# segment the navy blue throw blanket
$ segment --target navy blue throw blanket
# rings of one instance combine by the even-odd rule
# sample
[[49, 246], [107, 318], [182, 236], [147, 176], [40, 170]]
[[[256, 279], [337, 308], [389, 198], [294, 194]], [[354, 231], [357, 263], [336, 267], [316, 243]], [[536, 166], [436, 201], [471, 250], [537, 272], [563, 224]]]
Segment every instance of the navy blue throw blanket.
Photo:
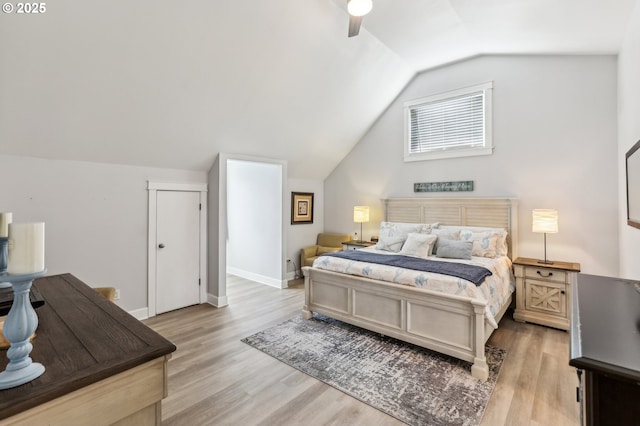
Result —
[[325, 256], [332, 256], [352, 260], [385, 265], [399, 267], [421, 271], [443, 274], [460, 278], [473, 282], [476, 286], [480, 286], [486, 277], [493, 274], [486, 268], [479, 266], [460, 263], [441, 261], [437, 261], [400, 255], [388, 255], [356, 250], [351, 250], [339, 252], [322, 254]]

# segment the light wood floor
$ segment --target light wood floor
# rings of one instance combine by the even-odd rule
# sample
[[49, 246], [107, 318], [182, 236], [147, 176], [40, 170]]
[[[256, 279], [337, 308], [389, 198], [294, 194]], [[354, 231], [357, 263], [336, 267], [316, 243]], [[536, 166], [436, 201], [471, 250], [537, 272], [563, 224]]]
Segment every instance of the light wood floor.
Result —
[[[298, 280], [288, 289], [280, 290], [235, 277], [229, 277], [228, 288], [229, 306], [218, 309], [206, 304], [178, 310], [149, 319], [144, 322], [178, 346], [169, 364], [169, 395], [163, 402], [163, 425], [397, 425], [401, 422], [241, 342], [242, 338], [284, 321], [299, 313], [304, 300], [302, 280]], [[575, 425], [579, 423], [578, 405], [575, 401], [575, 388], [578, 382], [573, 368], [568, 366], [569, 350], [569, 333], [536, 325], [513, 322], [509, 311], [491, 338], [490, 344], [509, 350], [483, 419], [482, 425]]]

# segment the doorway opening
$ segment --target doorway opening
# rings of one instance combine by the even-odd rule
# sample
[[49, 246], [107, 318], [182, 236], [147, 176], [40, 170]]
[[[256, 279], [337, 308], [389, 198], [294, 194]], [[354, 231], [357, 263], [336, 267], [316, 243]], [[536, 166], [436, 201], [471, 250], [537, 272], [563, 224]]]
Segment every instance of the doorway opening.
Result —
[[227, 159], [227, 210], [226, 261], [227, 273], [260, 283], [280, 288], [282, 284], [282, 217], [283, 213], [282, 168], [281, 164], [231, 159]]
[[[209, 216], [209, 273], [211, 278], [208, 289], [209, 303], [217, 307], [228, 306], [227, 287], [227, 274], [228, 270], [245, 278], [279, 288], [287, 288], [287, 281], [285, 275], [286, 231], [285, 222], [286, 200], [284, 196], [286, 189], [286, 161], [220, 153], [209, 173], [209, 185], [211, 189], [209, 196], [211, 212]], [[232, 261], [228, 265], [227, 257]]]

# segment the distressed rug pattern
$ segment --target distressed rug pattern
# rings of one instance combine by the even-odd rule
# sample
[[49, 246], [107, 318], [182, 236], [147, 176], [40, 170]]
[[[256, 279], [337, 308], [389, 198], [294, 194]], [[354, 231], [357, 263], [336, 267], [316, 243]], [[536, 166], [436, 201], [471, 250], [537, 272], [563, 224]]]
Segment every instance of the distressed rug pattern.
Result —
[[479, 425], [496, 382], [503, 361], [507, 351], [487, 345], [486, 354], [490, 372], [487, 382], [482, 382], [470, 376], [470, 363], [430, 351], [426, 349], [315, 314], [313, 319], [306, 320], [299, 316], [246, 338], [242, 341], [291, 366], [348, 394], [406, 423], [414, 425]]

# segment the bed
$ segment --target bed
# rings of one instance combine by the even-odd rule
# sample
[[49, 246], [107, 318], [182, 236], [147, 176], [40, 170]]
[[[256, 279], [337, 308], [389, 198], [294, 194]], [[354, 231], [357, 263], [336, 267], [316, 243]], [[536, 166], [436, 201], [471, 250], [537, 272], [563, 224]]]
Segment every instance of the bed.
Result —
[[[472, 376], [485, 381], [488, 377], [488, 367], [485, 355], [485, 344], [512, 301], [513, 286], [510, 282], [510, 291], [499, 302], [499, 306], [488, 306], [492, 303], [479, 293], [451, 294], [431, 289], [389, 282], [380, 279], [323, 269], [314, 263], [314, 267], [304, 267], [305, 283], [305, 302], [302, 313], [305, 318], [311, 318], [314, 312], [470, 362]], [[382, 200], [384, 221], [396, 223], [437, 224], [439, 228], [456, 227], [475, 227], [479, 230], [489, 228], [501, 228], [507, 231], [505, 252], [510, 278], [511, 274], [510, 259], [517, 257], [517, 200], [510, 198], [393, 198]]]

